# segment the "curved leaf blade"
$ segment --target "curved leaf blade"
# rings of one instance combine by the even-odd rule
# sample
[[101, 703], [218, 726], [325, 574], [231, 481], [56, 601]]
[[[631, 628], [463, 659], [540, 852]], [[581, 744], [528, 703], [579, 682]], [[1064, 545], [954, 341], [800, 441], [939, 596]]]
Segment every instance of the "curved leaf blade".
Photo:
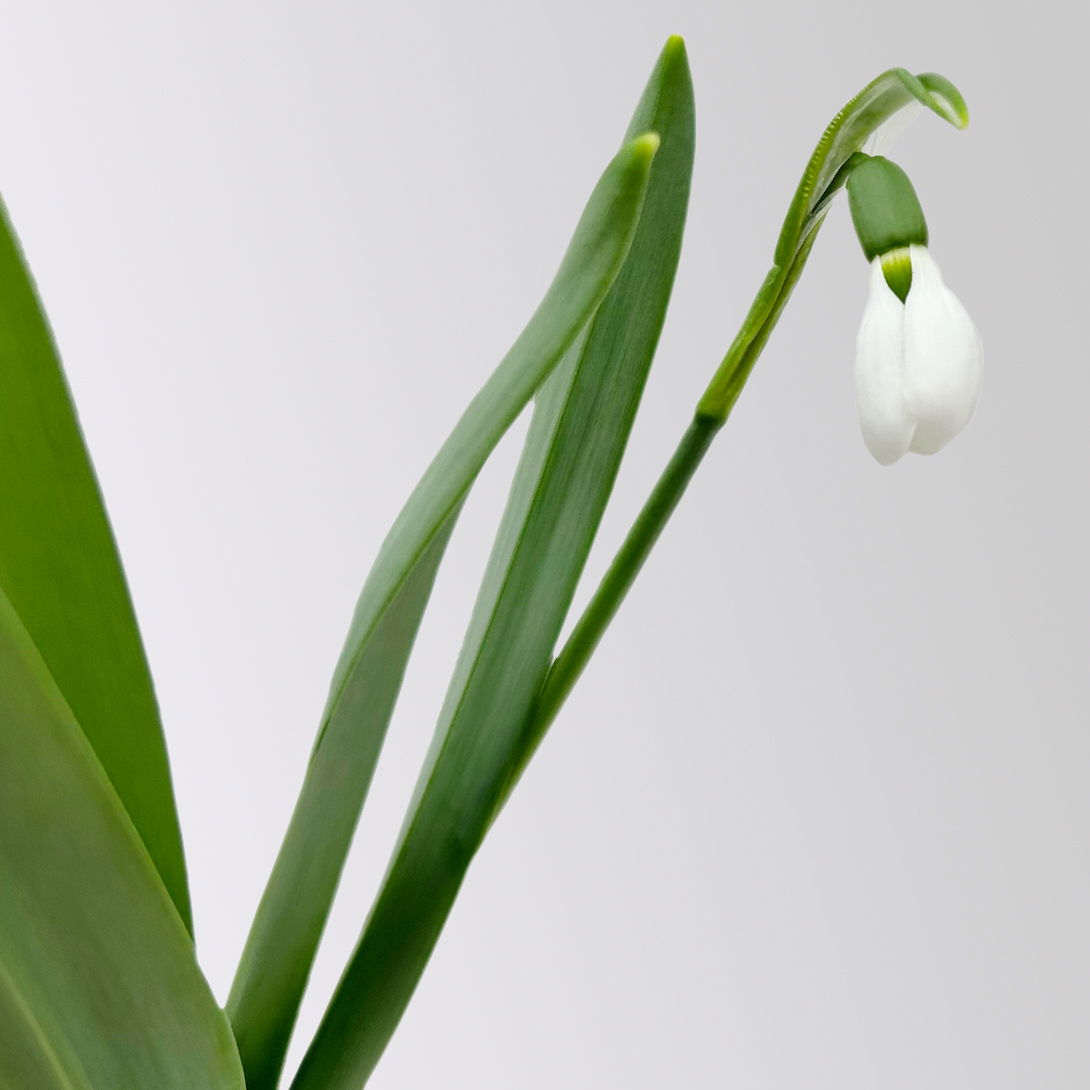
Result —
[[472, 402], [416, 487], [387, 537], [363, 589], [337, 669], [308, 772], [282, 848], [258, 910], [227, 1006], [239, 1043], [250, 1090], [268, 1090], [276, 1084], [306, 982], [391, 715], [412, 643], [454, 520], [475, 477], [500, 438], [563, 356], [603, 299], [624, 261], [638, 221], [658, 138], [643, 135], [624, 146], [599, 179], [547, 295], [510, 351]]
[[136, 826], [187, 928], [192, 926], [186, 872], [166, 752], [153, 687], [116, 547], [52, 338], [5, 210], [0, 204], [0, 585], [25, 625]]
[[625, 264], [590, 325], [541, 394], [461, 655], [394, 859], [356, 950], [293, 1084], [293, 1090], [358, 1090], [371, 1074], [413, 993], [473, 857], [495, 815], [510, 780], [524, 762], [528, 720], [614, 481], [663, 322], [679, 254], [692, 166], [693, 114], [691, 83], [683, 43], [673, 38], [664, 50], [629, 131], [655, 130], [661, 139], [639, 225]]
[[230, 1030], [196, 964], [192, 943], [158, 876], [143, 843], [9, 600], [0, 592], [0, 891], [0, 1013], [0, 1073], [43, 1081], [5, 1083], [21, 1090], [38, 1086], [72, 1090], [243, 1090], [242, 1074]]
[[419, 625], [459, 509], [454, 510], [413, 568], [399, 592], [376, 624], [312, 753], [301, 793], [250, 932], [227, 1005], [250, 1090], [276, 1087], [309, 974], [388, 726]]

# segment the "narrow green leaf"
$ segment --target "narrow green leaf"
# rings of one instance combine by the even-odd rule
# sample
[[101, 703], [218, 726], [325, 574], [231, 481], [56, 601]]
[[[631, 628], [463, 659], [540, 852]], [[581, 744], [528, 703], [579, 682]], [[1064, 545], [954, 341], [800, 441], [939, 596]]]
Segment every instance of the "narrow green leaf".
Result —
[[395, 704], [415, 637], [460, 507], [447, 518], [375, 626], [314, 749], [289, 827], [248, 937], [227, 1005], [250, 1090], [275, 1087], [314, 957]]
[[151, 681], [119, 558], [54, 345], [27, 269], [3, 208], [0, 204], [0, 584], [28, 630], [140, 834], [187, 928], [191, 926], [185, 866], [163, 737]]
[[374, 768], [415, 634], [451, 529], [464, 497], [490, 452], [593, 315], [625, 260], [640, 213], [658, 137], [643, 134], [626, 145], [607, 168], [591, 197], [552, 285], [518, 340], [463, 415], [409, 499], [385, 541], [361, 595], [332, 685], [319, 736], [283, 847], [264, 893], [228, 1004], [251, 1090], [270, 1090], [275, 1085], [311, 965]]
[[139, 836], [30, 637], [6, 596], [0, 591], [0, 891], [0, 1087], [11, 1090], [243, 1090], [242, 1072], [229, 1028], [197, 966], [191, 942]]
[[465, 873], [496, 812], [509, 778], [520, 766], [529, 717], [613, 483], [660, 332], [678, 260], [692, 168], [693, 114], [691, 83], [683, 43], [673, 38], [665, 49], [636, 112], [629, 134], [654, 129], [661, 137], [639, 226], [624, 266], [588, 328], [539, 396], [525, 449], [436, 732], [394, 859], [361, 939], [293, 1085], [294, 1090], [357, 1090], [366, 1082], [407, 1005], [442, 928]]

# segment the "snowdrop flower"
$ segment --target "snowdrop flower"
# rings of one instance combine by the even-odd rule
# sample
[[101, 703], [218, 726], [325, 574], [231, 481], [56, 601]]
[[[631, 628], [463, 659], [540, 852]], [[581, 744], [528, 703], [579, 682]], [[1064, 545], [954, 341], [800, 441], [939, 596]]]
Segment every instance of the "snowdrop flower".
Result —
[[857, 338], [855, 373], [858, 412], [864, 441], [876, 461], [889, 466], [909, 452], [935, 454], [963, 429], [973, 414], [981, 387], [981, 351], [979, 335], [964, 307], [948, 287], [928, 250], [926, 225], [907, 175], [887, 159], [868, 159], [848, 180], [853, 219], [871, 265], [870, 293]]
[[966, 310], [944, 282], [938, 267], [925, 245], [911, 245], [906, 256], [893, 259], [911, 263], [911, 285], [903, 303], [888, 283], [881, 256], [873, 258], [869, 296], [857, 339], [855, 371], [858, 412], [864, 441], [875, 459], [888, 466], [908, 452], [935, 454], [963, 429], [973, 414], [981, 387], [981, 351], [978, 333]]

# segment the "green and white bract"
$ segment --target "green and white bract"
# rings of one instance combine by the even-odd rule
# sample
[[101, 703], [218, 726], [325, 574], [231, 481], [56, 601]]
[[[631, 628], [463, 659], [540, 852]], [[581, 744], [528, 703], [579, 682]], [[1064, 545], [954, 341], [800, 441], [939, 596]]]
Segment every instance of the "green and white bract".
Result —
[[964, 428], [974, 412], [981, 385], [981, 343], [976, 327], [958, 299], [945, 284], [938, 267], [925, 245], [910, 245], [911, 286], [903, 303], [887, 282], [881, 256], [872, 259], [870, 291], [857, 339], [855, 371], [858, 412], [863, 438], [872, 455], [883, 465], [895, 464], [907, 451], [930, 455], [940, 450]]

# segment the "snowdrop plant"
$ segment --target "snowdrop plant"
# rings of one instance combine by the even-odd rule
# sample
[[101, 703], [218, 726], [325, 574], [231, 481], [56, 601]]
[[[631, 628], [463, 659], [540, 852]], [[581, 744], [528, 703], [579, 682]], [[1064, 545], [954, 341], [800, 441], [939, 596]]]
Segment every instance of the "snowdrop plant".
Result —
[[[834, 196], [846, 183], [874, 283], [859, 342], [860, 410], [866, 442], [881, 461], [937, 449], [962, 427], [974, 403], [979, 376], [975, 332], [934, 268], [901, 176], [860, 150], [873, 134], [907, 107], [919, 105], [960, 128], [967, 122], [964, 101], [949, 80], [895, 69], [880, 75], [835, 115], [805, 167], [761, 288], [664, 471], [566, 642], [559, 638], [616, 475], [665, 316], [680, 251], [693, 159], [693, 95], [684, 45], [674, 37], [664, 48], [624, 137], [593, 191], [552, 284], [510, 351], [465, 410], [391, 528], [363, 587], [332, 682], [298, 800], [260, 903], [224, 1009], [213, 998], [195, 956], [184, 854], [154, 691], [110, 526], [44, 314], [6, 216], [0, 216], [0, 1090], [360, 1090], [374, 1071], [420, 979], [472, 859], [577, 680], [718, 431], [723, 427], [800, 277]], [[429, 751], [381, 886], [320, 1025], [297, 1071], [283, 1071], [296, 1016], [438, 567], [473, 481], [505, 431], [532, 400], [533, 414], [522, 457]]]

